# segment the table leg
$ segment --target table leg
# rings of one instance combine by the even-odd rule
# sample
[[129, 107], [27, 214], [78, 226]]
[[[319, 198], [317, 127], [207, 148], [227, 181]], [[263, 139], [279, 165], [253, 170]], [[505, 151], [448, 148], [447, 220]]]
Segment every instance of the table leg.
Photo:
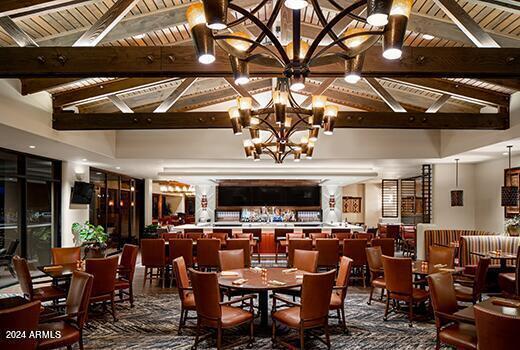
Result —
[[500, 259], [500, 272], [506, 272], [507, 267], [506, 262], [507, 262], [506, 259]]
[[263, 327], [268, 327], [268, 291], [259, 291], [259, 300], [260, 320], [260, 326]]

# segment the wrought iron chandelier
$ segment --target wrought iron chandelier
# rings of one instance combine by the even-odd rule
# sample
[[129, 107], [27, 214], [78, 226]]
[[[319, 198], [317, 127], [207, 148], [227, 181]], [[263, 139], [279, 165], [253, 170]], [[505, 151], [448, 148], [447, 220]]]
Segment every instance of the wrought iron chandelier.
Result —
[[[396, 59], [400, 58], [408, 20], [414, 0], [361, 0], [345, 8], [333, 0], [327, 0], [339, 12], [328, 22], [317, 0], [273, 0], [273, 11], [265, 24], [256, 16], [269, 0], [264, 0], [250, 10], [244, 9], [230, 0], [202, 0], [202, 3], [195, 3], [188, 8], [186, 15], [199, 62], [209, 65], [215, 61], [215, 43], [228, 54], [236, 84], [246, 84], [249, 80], [249, 67], [250, 63], [282, 68], [284, 76], [290, 79], [290, 89], [297, 91], [305, 88], [305, 79], [315, 66], [325, 65], [341, 61], [345, 61], [345, 80], [350, 83], [355, 83], [360, 80], [364, 61], [364, 53], [382, 38], [383, 46], [383, 57], [387, 59]], [[283, 5], [293, 11], [292, 41], [284, 47], [272, 29], [273, 25], [281, 11]], [[301, 9], [311, 5], [322, 27], [318, 35], [309, 43], [301, 39]], [[360, 28], [349, 28], [342, 33], [335, 33], [333, 29], [344, 17], [349, 17], [361, 23], [367, 23], [378, 28], [371, 30]], [[233, 30], [247, 20], [251, 22], [261, 31], [255, 39], [249, 33]], [[234, 11], [241, 16], [228, 22], [228, 9]], [[366, 18], [355, 14], [356, 10], [366, 6]], [[332, 41], [325, 46], [318, 46], [327, 35]], [[232, 33], [224, 33], [225, 28]]]
[[[243, 129], [249, 129], [250, 139], [244, 140], [244, 150], [247, 157], [259, 162], [262, 154], [268, 155], [277, 163], [282, 163], [288, 156], [292, 155], [294, 161], [298, 162], [302, 158], [312, 159], [315, 143], [318, 138], [320, 127], [325, 135], [332, 135], [336, 118], [338, 113], [338, 107], [327, 104], [327, 97], [320, 95], [312, 96], [312, 109], [302, 108], [293, 97], [289, 88], [289, 82], [287, 78], [279, 78], [272, 94], [272, 98], [266, 107], [256, 110], [252, 110], [252, 97], [237, 97], [237, 106], [229, 109], [229, 114], [235, 135], [242, 135]], [[294, 139], [303, 132], [305, 134], [298, 140]], [[261, 130], [266, 136], [261, 134]]]

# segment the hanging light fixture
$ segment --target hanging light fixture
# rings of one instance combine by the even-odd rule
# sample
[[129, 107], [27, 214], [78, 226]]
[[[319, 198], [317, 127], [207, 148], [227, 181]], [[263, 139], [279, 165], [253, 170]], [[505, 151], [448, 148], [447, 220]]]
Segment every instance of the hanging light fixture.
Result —
[[[261, 14], [266, 12], [261, 10], [267, 6], [268, 0], [262, 0], [252, 8], [244, 8], [229, 0], [203, 0], [203, 5], [200, 3], [189, 6], [197, 9], [196, 14], [188, 13], [188, 21], [199, 61], [208, 64], [215, 60], [214, 48], [210, 43], [216, 42], [229, 56], [236, 84], [246, 84], [249, 80], [249, 64], [263, 65], [270, 67], [280, 67], [284, 76], [289, 79], [290, 90], [299, 91], [305, 87], [305, 81], [314, 67], [340, 62], [347, 61], [345, 78], [349, 83], [360, 80], [362, 64], [362, 54], [377, 43], [384, 35], [384, 57], [391, 59], [400, 57], [403, 39], [413, 0], [358, 0], [347, 6], [332, 2], [338, 13], [330, 17], [325, 15], [318, 1], [300, 0], [283, 0], [275, 2], [268, 19], [260, 18]], [[278, 19], [283, 5], [293, 10], [293, 23], [292, 40], [284, 47], [275, 33], [266, 23], [271, 24]], [[312, 41], [303, 41], [301, 36], [302, 14], [301, 9], [310, 6], [318, 19], [321, 26], [318, 33]], [[340, 34], [334, 33], [334, 26], [347, 17], [352, 17], [362, 24], [370, 24], [381, 27], [376, 29], [358, 28], [351, 28]], [[256, 26], [255, 37], [236, 30], [247, 21]], [[332, 43], [323, 47], [319, 45], [327, 35], [333, 39]], [[227, 11], [233, 12], [237, 18], [228, 22], [226, 16]], [[368, 4], [366, 19], [357, 13]], [[218, 29], [228, 28], [232, 33], [217, 32], [210, 29]]]
[[508, 150], [509, 164], [508, 173], [509, 185], [505, 184], [501, 189], [501, 205], [505, 207], [514, 206], [514, 207], [518, 206], [519, 194], [519, 190], [518, 186], [512, 186], [511, 165], [511, 159], [512, 145], [507, 146]]
[[344, 80], [348, 83], [352, 84], [356, 84], [361, 78], [361, 74], [363, 66], [364, 60], [364, 53], [356, 56], [350, 59], [345, 61], [345, 75]]
[[451, 206], [454, 207], [459, 206], [463, 206], [463, 190], [459, 190], [458, 187], [458, 167], [459, 159], [455, 159], [456, 165], [456, 183], [455, 190], [451, 190]]

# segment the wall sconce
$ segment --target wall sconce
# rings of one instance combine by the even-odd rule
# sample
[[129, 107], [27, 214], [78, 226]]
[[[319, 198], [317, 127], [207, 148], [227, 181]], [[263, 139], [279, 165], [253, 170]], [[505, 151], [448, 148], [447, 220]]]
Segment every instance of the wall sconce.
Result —
[[208, 206], [208, 200], [206, 195], [202, 195], [201, 198], [201, 207], [203, 211], [206, 211]]
[[336, 202], [335, 197], [334, 195], [330, 195], [329, 200], [329, 209], [330, 211], [334, 211], [335, 210], [335, 206]]

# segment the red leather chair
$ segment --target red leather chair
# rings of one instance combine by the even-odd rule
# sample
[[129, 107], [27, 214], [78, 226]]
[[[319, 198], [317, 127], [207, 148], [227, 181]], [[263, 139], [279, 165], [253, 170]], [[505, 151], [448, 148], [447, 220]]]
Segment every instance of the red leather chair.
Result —
[[81, 260], [81, 247], [67, 247], [65, 248], [51, 248], [52, 258], [53, 264], [57, 265], [62, 264], [68, 264], [77, 263], [77, 261]]
[[34, 301], [16, 307], [0, 310], [0, 331], [2, 335], [0, 338], [0, 349], [11, 350], [35, 350], [37, 346], [37, 339], [27, 337], [23, 339], [7, 339], [5, 335], [7, 330], [13, 330], [29, 332], [37, 330], [39, 320], [41, 305], [41, 301]]
[[[145, 268], [143, 282], [143, 289], [146, 284], [146, 281], [149, 280], [151, 286], [153, 279], [162, 280], [162, 287], [164, 287], [165, 279], [165, 272], [168, 262], [165, 250], [165, 239], [141, 239], [141, 263]], [[156, 271], [154, 274], [154, 268]]]
[[[56, 301], [65, 297], [65, 292], [61, 289], [51, 285], [38, 288], [34, 288], [34, 284], [32, 280], [26, 259], [15, 256], [13, 259], [13, 265], [17, 275], [21, 290], [25, 298], [31, 301], [39, 300], [43, 302], [48, 301]], [[48, 283], [50, 281], [41, 281], [44, 283]]]
[[[132, 308], [134, 304], [133, 287], [133, 283], [135, 272], [137, 258], [139, 247], [135, 245], [125, 244], [122, 253], [120, 261], [118, 268], [118, 274], [117, 278], [115, 282], [115, 290], [119, 292], [119, 301], [129, 301]], [[123, 297], [126, 295], [128, 298]]]
[[94, 278], [91, 295], [88, 303], [92, 304], [109, 301], [111, 305], [111, 312], [114, 322], [117, 321], [115, 306], [115, 284], [118, 265], [118, 256], [114, 256], [107, 258], [86, 259], [85, 272], [91, 274]]

